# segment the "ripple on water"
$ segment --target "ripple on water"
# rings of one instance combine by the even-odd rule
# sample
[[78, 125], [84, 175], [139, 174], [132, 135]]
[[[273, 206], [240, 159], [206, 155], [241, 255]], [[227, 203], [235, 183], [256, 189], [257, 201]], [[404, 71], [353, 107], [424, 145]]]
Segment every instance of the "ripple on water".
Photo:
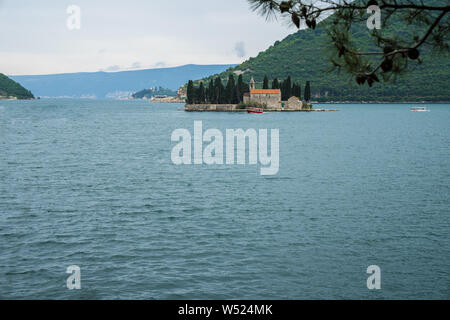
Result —
[[[445, 173], [449, 171], [450, 150], [446, 147], [450, 105], [436, 105], [426, 119], [413, 115], [403, 105], [342, 105], [342, 112], [334, 114], [281, 114], [250, 123], [245, 115], [217, 114], [206, 115], [179, 113], [177, 105], [156, 105], [111, 101], [41, 100], [29, 102], [2, 103], [2, 142], [0, 181], [0, 298], [15, 299], [317, 299], [332, 298], [355, 299], [447, 299], [449, 290], [449, 192]], [[280, 173], [275, 176], [261, 177], [256, 166], [174, 166], [170, 160], [172, 130], [190, 127], [203, 116], [204, 127], [235, 128], [267, 127], [280, 129]], [[370, 296], [364, 285], [366, 267], [372, 264], [381, 265], [383, 272], [383, 291]], [[74, 264], [81, 266], [83, 288], [79, 293], [65, 290], [66, 267]]]

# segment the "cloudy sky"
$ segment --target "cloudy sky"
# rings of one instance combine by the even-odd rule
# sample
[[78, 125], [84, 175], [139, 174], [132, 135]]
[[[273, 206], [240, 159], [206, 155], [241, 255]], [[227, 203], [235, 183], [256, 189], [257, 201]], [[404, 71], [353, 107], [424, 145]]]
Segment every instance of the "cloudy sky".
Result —
[[[100, 71], [115, 71], [174, 66], [189, 64], [222, 64], [239, 63], [265, 49], [276, 41], [296, 31], [282, 22], [268, 22], [262, 17], [251, 11], [246, 0], [128, 0], [124, 1], [88, 0], [0, 0], [0, 72], [9, 75], [20, 75]], [[81, 8], [81, 29], [71, 30], [67, 26], [67, 21], [70, 17], [66, 10], [73, 4]]]

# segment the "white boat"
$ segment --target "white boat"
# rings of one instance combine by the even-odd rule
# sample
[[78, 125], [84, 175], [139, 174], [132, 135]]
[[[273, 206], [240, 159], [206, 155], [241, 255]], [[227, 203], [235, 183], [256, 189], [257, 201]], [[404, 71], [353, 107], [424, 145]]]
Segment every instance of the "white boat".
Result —
[[428, 107], [413, 107], [409, 109], [413, 112], [429, 112], [431, 111], [426, 108]]

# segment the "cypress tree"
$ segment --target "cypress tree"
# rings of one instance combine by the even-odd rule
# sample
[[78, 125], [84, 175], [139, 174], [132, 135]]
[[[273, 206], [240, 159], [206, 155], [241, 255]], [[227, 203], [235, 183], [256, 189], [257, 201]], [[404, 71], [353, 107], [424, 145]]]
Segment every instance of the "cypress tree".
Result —
[[287, 101], [292, 95], [292, 85], [291, 78], [289, 75], [285, 82], [285, 97]]
[[239, 92], [236, 84], [234, 79], [234, 75], [232, 75], [232, 84], [233, 82], [232, 97], [231, 102], [232, 104], [236, 104], [240, 103], [240, 92]]
[[292, 92], [292, 96], [294, 96], [300, 99], [301, 99], [301, 85], [297, 83], [294, 83], [293, 85]]
[[199, 88], [194, 85], [193, 96], [193, 100], [194, 104], [198, 104], [199, 102]]
[[224, 98], [223, 97], [223, 86], [222, 81], [220, 77], [218, 77], [215, 79], [214, 90], [215, 91], [214, 102], [215, 104], [219, 104], [223, 103]]
[[280, 85], [278, 80], [279, 79], [275, 78], [272, 83], [272, 89], [280, 89]]
[[214, 103], [214, 99], [215, 93], [214, 83], [213, 79], [211, 79], [209, 85], [208, 91], [209, 91], [208, 103]]
[[236, 93], [238, 96], [239, 103], [243, 101], [243, 95], [245, 91], [245, 85], [243, 81], [243, 76], [241, 75], [243, 74], [239, 75], [237, 83]]
[[225, 94], [225, 89], [221, 79], [220, 80], [220, 84], [219, 89], [220, 93], [219, 102], [221, 104], [225, 104], [226, 102], [225, 96], [224, 92]]
[[279, 88], [281, 91], [281, 93], [282, 101], [286, 101], [285, 96], [285, 81], [281, 81], [279, 84]]
[[310, 101], [311, 97], [310, 81], [307, 81], [305, 86], [304, 97], [305, 101], [308, 102]]
[[198, 103], [202, 103], [201, 104], [205, 103], [206, 97], [205, 92], [205, 88], [202, 81], [201, 83], [200, 81], [200, 85], [198, 91]]
[[192, 80], [191, 79], [188, 83], [187, 90], [187, 103], [189, 104], [193, 104], [194, 102], [195, 90], [194, 85]]
[[239, 75], [235, 90], [235, 96], [238, 104], [239, 103], [242, 101], [241, 93], [242, 91], [242, 75]]
[[225, 91], [225, 100], [227, 104], [235, 103], [233, 102], [237, 99], [235, 99], [235, 82], [233, 74], [232, 73], [229, 77]]
[[269, 89], [269, 80], [267, 76], [267, 74], [264, 78], [263, 83], [263, 89]]

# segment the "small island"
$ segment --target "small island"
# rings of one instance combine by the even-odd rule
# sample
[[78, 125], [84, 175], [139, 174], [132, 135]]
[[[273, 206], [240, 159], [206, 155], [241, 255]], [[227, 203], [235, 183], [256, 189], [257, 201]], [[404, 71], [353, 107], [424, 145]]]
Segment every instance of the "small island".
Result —
[[292, 84], [291, 76], [280, 83], [276, 77], [272, 82], [272, 89], [269, 89], [269, 80], [267, 76], [265, 77], [261, 88], [257, 88], [256, 82], [252, 76], [249, 85], [243, 82], [242, 73], [238, 78], [237, 84], [235, 83], [234, 76], [230, 75], [226, 86], [223, 86], [221, 77], [218, 77], [214, 80], [210, 79], [208, 87], [206, 89], [201, 80], [197, 87], [192, 80], [188, 83], [186, 91], [186, 100], [185, 111], [192, 112], [245, 112], [253, 108], [275, 112], [301, 112], [324, 111], [338, 111], [336, 110], [314, 109], [310, 101], [311, 97], [310, 81], [306, 82], [304, 96], [304, 101], [301, 100], [301, 85], [295, 82]]
[[160, 87], [152, 87], [154, 88], [145, 89], [135, 93], [130, 97], [133, 99], [138, 99], [147, 100], [153, 103], [184, 103], [185, 101], [184, 99], [180, 98], [177, 92], [172, 90]]

